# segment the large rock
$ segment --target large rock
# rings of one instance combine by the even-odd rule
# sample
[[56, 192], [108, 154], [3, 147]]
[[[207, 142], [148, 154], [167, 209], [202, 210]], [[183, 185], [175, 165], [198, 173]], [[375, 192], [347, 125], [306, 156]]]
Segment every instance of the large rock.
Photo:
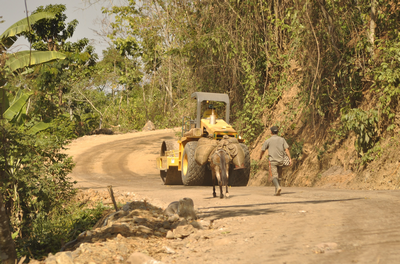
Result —
[[189, 220], [189, 219], [196, 220], [197, 218], [194, 208], [194, 204], [192, 199], [190, 198], [184, 198], [177, 201], [173, 202], [169, 204], [169, 205], [164, 212], [165, 215], [171, 217], [175, 214], [179, 215], [179, 217], [182, 217]]
[[154, 124], [149, 120], [142, 129], [142, 131], [152, 131], [156, 129]]
[[172, 201], [164, 211], [164, 215], [168, 216], [169, 217], [174, 216], [172, 215], [177, 214], [178, 210], [179, 203], [178, 201], [174, 201], [173, 203]]
[[191, 234], [196, 232], [196, 229], [191, 225], [185, 225], [183, 226], [179, 226], [173, 231], [175, 239], [176, 238], [184, 238], [190, 235]]

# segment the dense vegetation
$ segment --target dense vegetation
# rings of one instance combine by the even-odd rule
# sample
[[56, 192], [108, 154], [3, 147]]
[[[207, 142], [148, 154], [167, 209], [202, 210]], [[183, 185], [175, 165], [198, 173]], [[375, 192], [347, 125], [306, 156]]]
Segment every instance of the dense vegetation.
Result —
[[[190, 94], [195, 91], [228, 93], [232, 102], [231, 121], [248, 143], [252, 143], [264, 128], [263, 113], [277, 104], [285, 91], [296, 85], [301, 91], [297, 100], [303, 105], [291, 110], [284, 122], [278, 124], [284, 129], [290, 129], [295, 115], [301, 114], [309, 125], [316, 129], [339, 119], [343, 125], [334, 132], [344, 139], [351, 131], [357, 134], [356, 148], [362, 163], [369, 163], [370, 155], [382, 135], [398, 128], [395, 117], [400, 91], [400, 46], [399, 36], [400, 5], [394, 0], [362, 0], [354, 1], [334, 0], [288, 1], [279, 0], [217, 1], [177, 1], [173, 0], [141, 1], [126, 0], [124, 5], [104, 7], [103, 12], [111, 18], [107, 34], [111, 44], [100, 60], [86, 38], [73, 43], [68, 41], [78, 25], [78, 21], [67, 22], [64, 5], [53, 5], [38, 8], [34, 13], [48, 12], [54, 15], [36, 21], [23, 32], [18, 32], [14, 36], [24, 36], [31, 41], [33, 49], [39, 52], [56, 52], [48, 63], [31, 62], [32, 53], [28, 64], [16, 67], [7, 62], [23, 58], [6, 51], [12, 44], [2, 34], [0, 94], [2, 108], [0, 161], [1, 183], [0, 188], [12, 229], [20, 254], [24, 254], [35, 237], [36, 224], [50, 211], [49, 222], [60, 212], [60, 206], [74, 194], [73, 185], [67, 177], [73, 166], [70, 159], [59, 152], [69, 140], [89, 133], [97, 128], [118, 126], [122, 132], [141, 128], [150, 119], [158, 128], [178, 126], [183, 116], [194, 116], [194, 103], [190, 99]], [[301, 153], [302, 140], [293, 141], [293, 150]], [[370, 100], [368, 108], [360, 107], [366, 97]]]

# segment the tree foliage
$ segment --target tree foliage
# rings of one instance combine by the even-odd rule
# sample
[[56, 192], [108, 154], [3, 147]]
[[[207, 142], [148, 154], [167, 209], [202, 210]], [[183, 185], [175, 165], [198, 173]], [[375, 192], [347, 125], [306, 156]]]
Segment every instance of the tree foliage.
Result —
[[32, 45], [35, 50], [42, 50], [55, 51], [64, 50], [64, 46], [67, 41], [73, 34], [79, 22], [75, 19], [68, 23], [66, 23], [67, 16], [65, 15], [66, 6], [61, 4], [57, 4], [55, 5], [49, 5], [45, 7], [40, 6], [32, 13], [35, 14], [45, 12], [54, 14], [56, 16], [52, 18], [47, 18], [43, 19], [32, 25], [32, 32], [26, 32], [24, 33]]

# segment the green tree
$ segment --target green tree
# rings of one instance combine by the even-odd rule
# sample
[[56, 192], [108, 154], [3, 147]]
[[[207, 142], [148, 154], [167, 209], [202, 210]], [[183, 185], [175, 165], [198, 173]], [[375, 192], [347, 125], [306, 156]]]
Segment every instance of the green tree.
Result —
[[[173, 1], [154, 1], [144, 2], [139, 10], [136, 7], [136, 2], [131, 0], [126, 5], [104, 9], [104, 12], [109, 15], [115, 17], [115, 21], [111, 24], [112, 32], [109, 36], [117, 48], [125, 54], [128, 50], [133, 57], [140, 58], [139, 71], [144, 77], [143, 78], [151, 82], [147, 85], [141, 85], [143, 92], [143, 103], [147, 105], [146, 109], [151, 107], [151, 98], [156, 94], [162, 98], [156, 99], [166, 103], [160, 104], [162, 113], [172, 112], [175, 106], [174, 103], [179, 102], [177, 97], [186, 90], [189, 71], [185, 64], [185, 58], [180, 55], [178, 49], [181, 43], [185, 42], [185, 40], [178, 38], [178, 30], [186, 27], [186, 23], [179, 8], [175, 11], [176, 7]], [[145, 86], [151, 88], [146, 96]]]
[[[42, 102], [38, 109], [43, 109], [43, 106], [50, 105], [56, 109], [63, 106], [63, 95], [71, 90], [70, 78], [73, 73], [78, 70], [83, 72], [83, 68], [90, 67], [94, 65], [98, 57], [93, 48], [89, 43], [88, 39], [84, 38], [74, 43], [67, 40], [72, 37], [78, 23], [77, 19], [67, 23], [67, 16], [65, 15], [66, 5], [58, 4], [60, 5], [49, 5], [45, 7], [41, 6], [36, 9], [33, 14], [44, 12], [51, 12], [56, 15], [52, 18], [46, 18], [32, 25], [32, 30], [24, 34], [32, 44], [33, 48], [40, 51], [60, 51], [67, 55], [65, 59], [59, 62], [42, 66], [36, 75], [38, 86], [42, 89], [47, 86], [46, 91], [42, 90], [43, 92], [41, 97], [38, 101]], [[53, 100], [53, 96], [58, 98], [58, 100]]]
[[64, 13], [66, 10], [66, 6], [62, 4], [57, 4], [55, 5], [48, 5], [45, 7], [41, 6], [31, 13], [33, 14], [45, 12], [52, 13], [56, 16], [52, 18], [47, 18], [39, 21], [32, 26], [32, 32], [28, 32], [24, 33], [32, 45], [35, 50], [48, 51], [56, 51], [65, 50], [64, 46], [66, 45], [67, 39], [71, 38], [79, 22], [75, 19], [68, 23], [66, 22], [67, 18], [66, 14]]

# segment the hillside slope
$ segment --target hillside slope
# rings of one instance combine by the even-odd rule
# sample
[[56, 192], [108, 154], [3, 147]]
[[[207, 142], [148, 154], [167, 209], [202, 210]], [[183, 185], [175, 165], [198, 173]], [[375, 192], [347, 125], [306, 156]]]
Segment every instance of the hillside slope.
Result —
[[[387, 132], [381, 135], [373, 150], [363, 158], [371, 160], [363, 165], [362, 157], [357, 152], [355, 146], [357, 135], [353, 132], [343, 135], [341, 118], [331, 121], [312, 122], [312, 115], [299, 95], [300, 89], [295, 86], [284, 92], [278, 103], [271, 109], [264, 111], [263, 120], [265, 128], [252, 146], [251, 158], [257, 161], [260, 153], [262, 144], [270, 135], [269, 127], [276, 125], [281, 126], [280, 135], [287, 139], [291, 148], [294, 164], [284, 170], [284, 178], [282, 182], [283, 186], [301, 186], [331, 188], [362, 189], [387, 189], [391, 190], [400, 188], [400, 163], [397, 155], [400, 135], [398, 131]], [[268, 176], [267, 164], [265, 160], [254, 166], [253, 176], [248, 185], [270, 185], [267, 180]], [[366, 95], [359, 107], [366, 111], [371, 106], [371, 96]], [[397, 115], [394, 124], [400, 123]]]

